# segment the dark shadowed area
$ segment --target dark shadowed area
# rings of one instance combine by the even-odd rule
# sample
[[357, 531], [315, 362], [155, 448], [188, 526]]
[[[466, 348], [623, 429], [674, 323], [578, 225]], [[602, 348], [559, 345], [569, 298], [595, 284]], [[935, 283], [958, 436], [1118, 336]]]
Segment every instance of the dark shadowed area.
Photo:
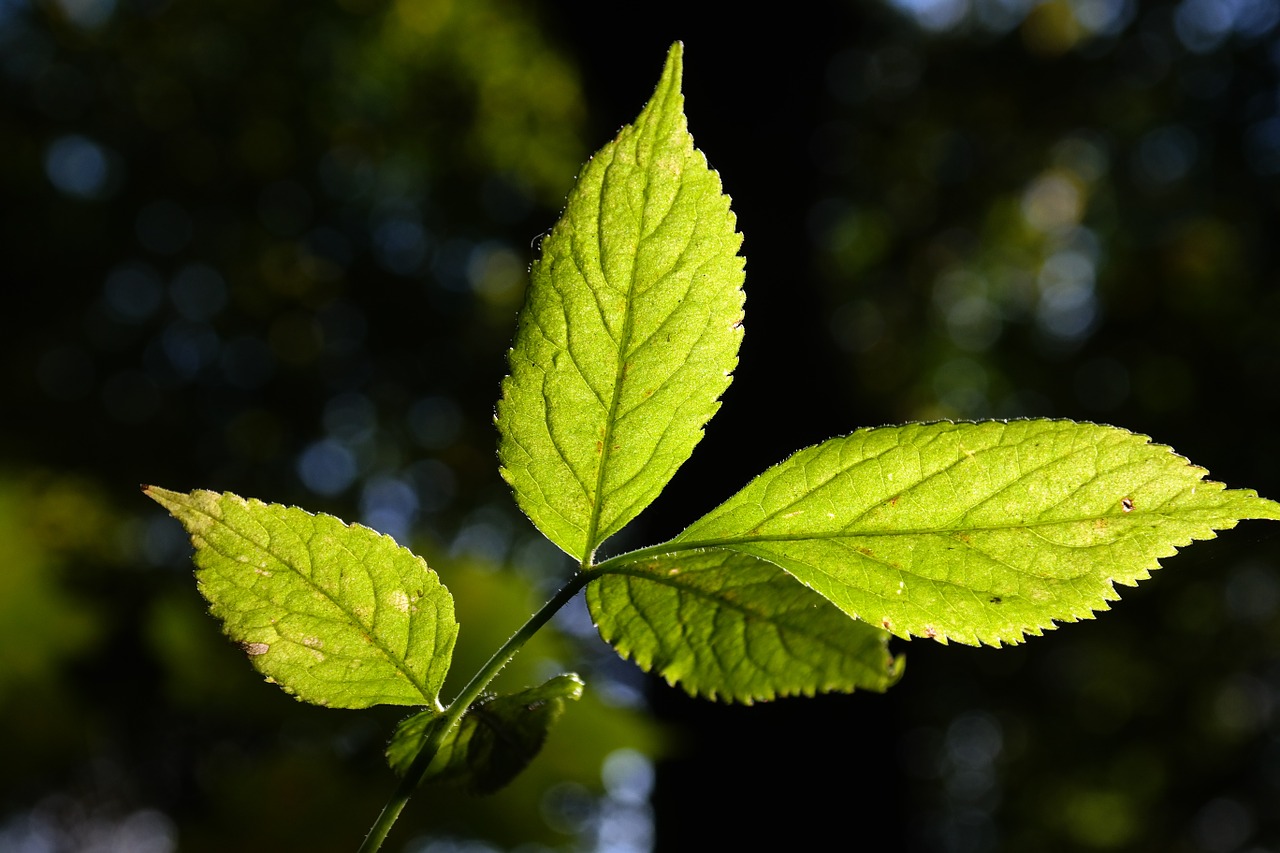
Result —
[[[141, 495], [138, 483], [232, 491], [363, 522], [422, 553], [454, 593], [462, 627], [454, 670], [468, 674], [553, 591], [572, 565], [521, 517], [496, 469], [493, 409], [530, 264], [583, 160], [643, 106], [671, 41], [683, 39], [689, 128], [733, 198], [747, 260], [745, 339], [735, 378], [693, 459], [611, 551], [667, 538], [794, 450], [865, 425], [945, 418], [1059, 417], [1118, 424], [1170, 445], [1228, 484], [1280, 498], [1280, 241], [1280, 0], [851, 0], [717, 13], [668, 2], [621, 10], [580, 2], [345, 0], [299, 4], [236, 0], [0, 0], [0, 281], [10, 306], [0, 314], [0, 730], [0, 851], [354, 850], [395, 783], [380, 752], [405, 709], [338, 711], [304, 705], [264, 683], [203, 610], [181, 527]], [[504, 676], [514, 683], [576, 670], [588, 685], [527, 774], [491, 799], [435, 790], [419, 793], [383, 849], [416, 853], [637, 853], [809, 846], [952, 853], [1011, 851], [1280, 852], [1280, 538], [1252, 521], [1180, 556], [1098, 618], [1001, 650], [902, 642], [908, 674], [892, 691], [734, 707], [695, 701], [618, 659], [573, 607]]]

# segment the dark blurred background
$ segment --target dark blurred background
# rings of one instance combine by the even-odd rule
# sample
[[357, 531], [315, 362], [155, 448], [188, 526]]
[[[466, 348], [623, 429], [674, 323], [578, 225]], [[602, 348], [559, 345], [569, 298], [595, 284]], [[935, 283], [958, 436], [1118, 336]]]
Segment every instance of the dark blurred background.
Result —
[[[138, 483], [220, 489], [334, 513], [391, 534], [425, 554], [455, 595], [462, 625], [457, 667], [466, 674], [546, 597], [570, 566], [521, 519], [496, 471], [492, 412], [530, 261], [584, 158], [640, 110], [672, 40], [684, 40], [690, 128], [733, 197], [748, 256], [746, 336], [737, 378], [693, 459], [617, 548], [664, 539], [793, 450], [860, 426], [911, 419], [1048, 416], [1116, 423], [1168, 443], [1226, 482], [1279, 497], [1280, 360], [1280, 0], [854, 0], [771, 7], [767, 14], [658, 2], [629, 7], [494, 0], [206, 0], [0, 0], [0, 343], [4, 377], [0, 488], [0, 851], [353, 850], [394, 784], [379, 753], [402, 710], [334, 711], [301, 705], [261, 680], [203, 612], [180, 527], [138, 493]], [[572, 668], [589, 688], [520, 783], [489, 800], [425, 790], [412, 802], [385, 849], [432, 853], [809, 848], [927, 851], [1280, 851], [1280, 538], [1256, 521], [1191, 549], [1101, 617], [1001, 651], [912, 642], [905, 681], [884, 696], [863, 694], [744, 707], [695, 702], [616, 659], [575, 607], [505, 674], [515, 685]]]

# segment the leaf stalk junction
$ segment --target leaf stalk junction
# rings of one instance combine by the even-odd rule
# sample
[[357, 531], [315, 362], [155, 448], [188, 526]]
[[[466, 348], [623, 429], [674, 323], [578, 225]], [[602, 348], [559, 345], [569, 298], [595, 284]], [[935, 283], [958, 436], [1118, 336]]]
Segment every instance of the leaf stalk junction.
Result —
[[383, 842], [413, 793], [417, 789], [446, 736], [483, 692], [487, 686], [538, 630], [542, 627], [585, 586], [592, 576], [580, 571], [571, 578], [494, 653], [453, 700], [449, 703], [416, 757], [369, 831], [357, 853], [374, 853], [380, 849]]

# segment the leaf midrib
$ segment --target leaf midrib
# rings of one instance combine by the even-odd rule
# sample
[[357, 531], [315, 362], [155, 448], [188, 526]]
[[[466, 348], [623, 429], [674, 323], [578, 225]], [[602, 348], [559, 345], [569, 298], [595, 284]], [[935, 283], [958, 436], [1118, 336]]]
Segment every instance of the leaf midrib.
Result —
[[1140, 514], [1136, 512], [1122, 515], [1111, 513], [1001, 524], [962, 525], [921, 528], [871, 530], [846, 530], [825, 532], [804, 532], [732, 536], [716, 539], [692, 540], [671, 540], [670, 544], [678, 544], [681, 551], [696, 548], [728, 547], [733, 544], [745, 544], [770, 541], [793, 541], [863, 537], [923, 536], [949, 534], [996, 532], [1006, 530], [1017, 530], [1115, 520], [1131, 522], [1141, 519], [1151, 518], [1168, 522], [1180, 520], [1181, 513], [1161, 513], [1150, 511]]
[[1177, 521], [1177, 514], [1169, 515], [1149, 511], [1139, 516], [1136, 512], [1128, 515], [1102, 514], [1019, 523], [864, 531], [852, 530], [824, 532], [741, 535], [692, 540], [677, 539], [617, 555], [592, 566], [592, 572], [602, 574], [613, 573], [642, 560], [665, 555], [721, 548], [731, 549], [736, 546], [767, 542], [797, 542], [815, 540], [829, 540], [864, 537], [875, 538], [910, 536], [951, 535], [961, 533], [981, 533], [1075, 524], [1105, 520], [1133, 520], [1137, 518], [1153, 517]]
[[[645, 217], [642, 213], [636, 236], [636, 249], [629, 257], [630, 263], [622, 328], [617, 344], [617, 357], [611, 397], [606, 413], [600, 460], [598, 464], [594, 495], [581, 564], [585, 568], [591, 564], [596, 550], [601, 543], [598, 539], [605, 499], [604, 490], [622, 396], [634, 327], [638, 259], [646, 236], [644, 232]], [[600, 187], [601, 200], [596, 212], [596, 233], [597, 253], [602, 273], [607, 280], [604, 243], [607, 230], [603, 221], [605, 209], [604, 199], [608, 187], [610, 170], [618, 166], [616, 146], [611, 153], [612, 160], [605, 168]], [[642, 209], [646, 211], [649, 199], [649, 181], [646, 173]], [[636, 160], [639, 165], [639, 150], [643, 141], [639, 135], [639, 128], [635, 128], [637, 153]]]
[[[187, 505], [195, 512], [207, 518], [255, 548], [261, 550], [286, 567], [309, 587], [317, 591], [357, 626], [370, 641], [383, 655], [410, 683], [430, 705], [435, 701], [423, 682], [408, 668], [407, 661], [401, 662], [390, 648], [386, 646], [359, 617], [325, 589], [310, 579], [272, 548], [259, 544], [237, 530], [221, 518], [193, 505]], [[234, 564], [239, 565], [237, 559], [218, 548], [206, 538], [206, 545]], [[300, 535], [297, 540], [307, 548]], [[351, 525], [343, 525], [349, 529]]]

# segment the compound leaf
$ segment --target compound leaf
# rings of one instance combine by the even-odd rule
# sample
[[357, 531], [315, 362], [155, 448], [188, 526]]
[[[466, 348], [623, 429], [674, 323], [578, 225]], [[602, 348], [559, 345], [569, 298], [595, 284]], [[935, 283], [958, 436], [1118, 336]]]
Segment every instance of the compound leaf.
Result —
[[509, 358], [510, 367], [497, 408], [501, 470], [522, 509], [546, 536], [576, 559], [583, 560], [652, 501], [699, 442], [735, 367], [741, 338], [743, 259], [736, 254], [742, 241], [726, 195], [687, 131], [681, 91], [681, 46], [673, 45], [656, 92], [633, 125], [627, 126], [584, 167], [562, 217], [542, 244]]
[[773, 562], [847, 613], [906, 637], [917, 635], [976, 644], [1016, 642], [1061, 622], [1089, 618], [1119, 596], [1113, 585], [1134, 585], [1178, 549], [1247, 518], [1280, 519], [1280, 504], [1203, 479], [1207, 472], [1147, 438], [1113, 427], [1067, 421], [1021, 420], [1006, 422], [912, 424], [863, 430], [801, 451], [767, 471], [667, 545], [680, 549], [727, 548]]
[[313, 515], [300, 509], [201, 490], [185, 494], [150, 486], [144, 490], [184, 525], [194, 542], [198, 586], [229, 636], [239, 642], [259, 671], [301, 700], [330, 707], [361, 708], [377, 704], [435, 705], [449, 665], [458, 628], [450, 594], [426, 563], [389, 537], [327, 515]]
[[[446, 735], [423, 778], [463, 785], [474, 793], [491, 793], [502, 788], [518, 775], [539, 752], [551, 727], [560, 718], [567, 702], [581, 698], [583, 683], [576, 674], [562, 674], [541, 685], [515, 693], [482, 699], [471, 706], [455, 727]], [[389, 764], [397, 774], [403, 776], [442, 717], [435, 710], [427, 710], [405, 720], [398, 726], [386, 751]]]
[[791, 695], [813, 695], [820, 692], [852, 692], [855, 688], [883, 691], [896, 682], [902, 673], [902, 661], [888, 652], [889, 633], [848, 616], [773, 564], [732, 550], [714, 550], [657, 556], [611, 569], [586, 587], [588, 605], [602, 637], [626, 657], [696, 696], [750, 702]]

